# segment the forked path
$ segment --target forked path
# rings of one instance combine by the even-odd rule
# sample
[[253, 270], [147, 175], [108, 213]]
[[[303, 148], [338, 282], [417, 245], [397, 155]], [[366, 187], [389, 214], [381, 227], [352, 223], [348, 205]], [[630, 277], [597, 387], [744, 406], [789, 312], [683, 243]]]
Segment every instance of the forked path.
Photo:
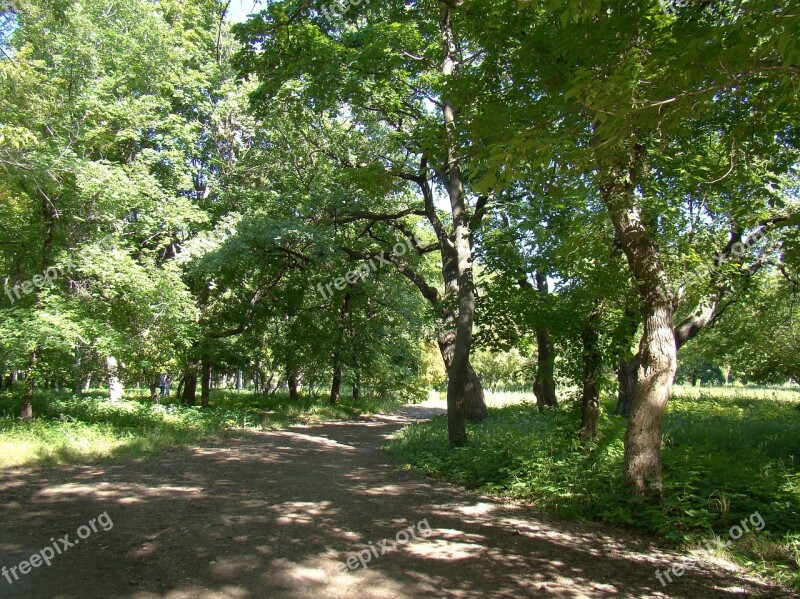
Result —
[[[411, 420], [434, 415], [435, 408], [409, 407], [395, 415], [247, 435], [219, 446], [173, 450], [149, 461], [0, 474], [0, 565], [12, 567], [66, 533], [73, 542], [78, 528], [107, 511], [114, 528], [97, 532], [12, 584], [0, 577], [0, 596], [33, 599], [333, 598], [476, 597], [780, 597], [788, 594], [720, 568], [698, 568], [662, 587], [653, 573], [687, 557], [663, 550], [640, 537], [562, 521], [466, 493], [456, 487], [398, 471], [379, 448], [394, 431]], [[391, 550], [352, 571], [344, 571], [345, 560], [372, 544], [379, 554], [384, 539], [391, 541]], [[426, 519], [432, 532], [402, 544], [395, 543], [399, 532]]]

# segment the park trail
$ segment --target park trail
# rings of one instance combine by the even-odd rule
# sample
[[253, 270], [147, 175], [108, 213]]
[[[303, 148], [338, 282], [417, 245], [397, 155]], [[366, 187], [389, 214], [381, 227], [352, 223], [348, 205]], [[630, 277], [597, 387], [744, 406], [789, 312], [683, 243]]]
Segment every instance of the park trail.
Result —
[[[150, 460], [31, 470], [11, 470], [0, 474], [0, 498], [3, 514], [0, 526], [0, 566], [13, 567], [66, 534], [74, 542], [78, 528], [106, 512], [114, 527], [96, 532], [11, 584], [0, 577], [0, 596], [33, 599], [161, 599], [340, 598], [631, 597], [787, 597], [788, 592], [748, 578], [725, 564], [704, 564], [663, 586], [654, 574], [691, 559], [643, 537], [586, 523], [569, 522], [483, 497], [451, 485], [399, 470], [379, 448], [404, 424], [444, 412], [436, 403], [407, 407], [395, 414], [266, 432], [248, 432], [216, 444], [169, 450]], [[410, 526], [417, 537], [402, 543]], [[361, 551], [362, 559], [371, 556], [365, 567], [355, 560]]]

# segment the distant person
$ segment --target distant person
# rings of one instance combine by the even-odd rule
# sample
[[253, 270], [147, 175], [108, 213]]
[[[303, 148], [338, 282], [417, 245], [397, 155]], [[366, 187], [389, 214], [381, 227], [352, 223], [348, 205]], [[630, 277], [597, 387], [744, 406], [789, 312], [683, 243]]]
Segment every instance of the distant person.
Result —
[[162, 398], [166, 396], [166, 378], [164, 374], [160, 375], [160, 376], [158, 385], [160, 390], [160, 397]]
[[165, 396], [168, 398], [170, 395], [170, 391], [171, 385], [173, 381], [171, 374], [168, 374], [165, 379]]

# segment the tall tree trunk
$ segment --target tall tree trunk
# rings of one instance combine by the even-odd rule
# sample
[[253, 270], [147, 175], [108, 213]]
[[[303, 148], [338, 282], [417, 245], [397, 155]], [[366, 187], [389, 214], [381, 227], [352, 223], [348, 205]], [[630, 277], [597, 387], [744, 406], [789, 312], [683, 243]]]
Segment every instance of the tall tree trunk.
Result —
[[201, 407], [208, 408], [210, 404], [211, 380], [211, 364], [208, 356], [204, 355], [202, 359], [201, 391]]
[[[554, 375], [555, 367], [555, 348], [550, 337], [549, 331], [546, 325], [542, 324], [536, 328], [537, 348], [537, 371], [534, 386], [534, 393], [537, 399], [537, 406], [540, 412], [547, 407], [557, 408], [558, 404], [556, 392]], [[542, 304], [546, 307], [549, 302], [549, 290], [546, 273], [538, 270], [535, 275], [537, 292], [541, 295]]]
[[106, 356], [106, 366], [109, 390], [109, 397], [112, 402], [118, 401], [122, 399], [124, 390], [121, 382], [119, 378], [119, 367], [116, 358], [112, 356]]
[[342, 345], [344, 341], [345, 326], [350, 304], [351, 296], [349, 290], [344, 294], [343, 301], [338, 320], [338, 332], [333, 355], [333, 376], [330, 397], [331, 406], [339, 403], [342, 378]]
[[[443, 173], [451, 208], [453, 227], [453, 234], [447, 246], [453, 250], [448, 258], [457, 273], [458, 292], [452, 296], [458, 300], [458, 311], [452, 363], [449, 372], [447, 392], [449, 445], [453, 447], [466, 445], [467, 439], [465, 424], [468, 397], [478, 391], [475, 385], [477, 377], [471, 372], [470, 359], [475, 306], [470, 221], [460, 165], [458, 142], [455, 135], [456, 125], [455, 119], [456, 111], [450, 97], [445, 94], [441, 98], [441, 107], [447, 146], [447, 160]], [[452, 23], [453, 8], [460, 3], [441, 6], [440, 31], [444, 53], [442, 65], [442, 74], [445, 80], [452, 78], [455, 74], [460, 57]]]
[[603, 186], [603, 199], [608, 209], [617, 239], [624, 252], [642, 300], [644, 331], [639, 346], [637, 378], [633, 403], [625, 436], [625, 481], [633, 492], [640, 495], [659, 494], [662, 488], [661, 477], [661, 441], [663, 416], [671, 391], [677, 364], [673, 313], [673, 303], [667, 277], [661, 263], [660, 255], [643, 222], [635, 200], [636, 184], [642, 149], [633, 146], [626, 169], [612, 169], [610, 181]]
[[600, 413], [599, 388], [602, 368], [602, 357], [600, 353], [598, 323], [601, 314], [599, 306], [596, 306], [591, 313], [582, 333], [583, 353], [583, 368], [584, 378], [582, 394], [582, 421], [580, 433], [580, 439], [587, 440], [596, 437]]
[[183, 394], [181, 400], [183, 404], [190, 406], [196, 406], [196, 395], [198, 372], [198, 361], [193, 359], [187, 366], [184, 375], [184, 381]]

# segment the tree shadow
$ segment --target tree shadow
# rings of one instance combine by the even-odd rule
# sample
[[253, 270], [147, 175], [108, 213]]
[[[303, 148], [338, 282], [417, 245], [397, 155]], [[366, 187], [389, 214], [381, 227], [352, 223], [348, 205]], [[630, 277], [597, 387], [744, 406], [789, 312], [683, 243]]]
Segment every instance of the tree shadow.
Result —
[[[113, 521], [113, 530], [98, 531], [54, 559], [51, 567], [41, 566], [10, 585], [0, 577], [0, 597], [149, 599], [153, 598], [374, 597], [703, 597], [787, 596], [787, 592], [716, 569], [698, 567], [663, 587], [654, 575], [687, 558], [660, 549], [646, 539], [598, 527], [562, 521], [471, 494], [453, 486], [398, 471], [386, 462], [378, 447], [408, 420], [438, 413], [417, 405], [399, 415], [243, 435], [220, 446], [171, 449], [151, 461], [11, 472], [0, 475], [0, 492], [4, 508], [0, 563], [10, 568], [66, 533], [75, 540], [77, 528], [106, 511]], [[432, 533], [399, 544], [398, 533], [426, 519]], [[376, 547], [365, 566], [346, 571], [345, 560], [371, 547]], [[383, 539], [392, 542], [391, 550], [381, 554]]]

